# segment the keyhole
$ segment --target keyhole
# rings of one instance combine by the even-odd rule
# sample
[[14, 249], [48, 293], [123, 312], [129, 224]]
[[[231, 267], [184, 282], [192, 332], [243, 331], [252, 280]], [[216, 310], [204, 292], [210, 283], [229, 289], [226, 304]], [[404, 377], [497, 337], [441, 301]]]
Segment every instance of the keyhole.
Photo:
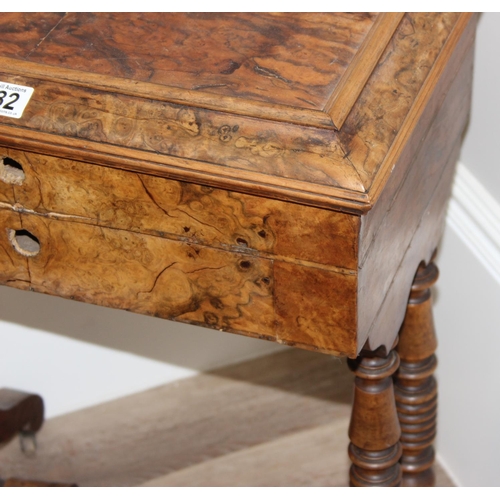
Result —
[[32, 234], [26, 230], [21, 230], [7, 229], [9, 240], [15, 250], [20, 254], [26, 257], [33, 257], [37, 255], [40, 251], [40, 243], [38, 239]]
[[3, 157], [0, 162], [0, 180], [6, 183], [10, 184], [21, 185], [25, 179], [25, 174], [22, 167], [20, 163], [9, 157]]

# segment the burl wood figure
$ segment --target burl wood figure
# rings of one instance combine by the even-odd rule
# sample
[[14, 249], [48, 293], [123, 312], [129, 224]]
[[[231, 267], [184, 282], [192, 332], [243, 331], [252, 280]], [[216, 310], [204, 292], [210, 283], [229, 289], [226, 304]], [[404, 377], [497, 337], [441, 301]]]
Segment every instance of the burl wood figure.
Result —
[[0, 19], [0, 254], [0, 282], [6, 285], [213, 328], [349, 358], [356, 377], [349, 448], [352, 485], [401, 485], [431, 485], [436, 412], [435, 345], [429, 290], [438, 275], [432, 260], [441, 235], [454, 169], [469, 111], [476, 16], [458, 13], [170, 14], [6, 14]]

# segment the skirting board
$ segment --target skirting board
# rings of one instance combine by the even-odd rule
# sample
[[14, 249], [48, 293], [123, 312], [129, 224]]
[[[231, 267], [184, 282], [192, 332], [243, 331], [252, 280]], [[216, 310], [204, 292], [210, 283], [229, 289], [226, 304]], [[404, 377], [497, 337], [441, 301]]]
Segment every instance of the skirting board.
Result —
[[447, 215], [447, 223], [492, 276], [500, 284], [500, 205], [480, 182], [474, 176], [466, 166], [459, 162]]

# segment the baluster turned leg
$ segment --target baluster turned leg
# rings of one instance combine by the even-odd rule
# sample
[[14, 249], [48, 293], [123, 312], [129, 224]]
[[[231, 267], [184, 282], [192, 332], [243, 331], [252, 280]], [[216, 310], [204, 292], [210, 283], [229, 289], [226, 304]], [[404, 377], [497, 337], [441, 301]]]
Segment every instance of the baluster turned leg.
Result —
[[435, 482], [434, 472], [431, 467], [434, 461], [434, 450], [432, 445], [436, 432], [437, 394], [437, 385], [433, 375], [437, 362], [434, 354], [437, 344], [432, 314], [430, 287], [435, 283], [438, 277], [438, 268], [433, 263], [419, 268], [412, 286], [405, 319], [400, 332], [400, 339], [397, 349], [401, 359], [400, 367], [394, 378], [396, 402], [402, 433], [401, 441], [403, 449], [401, 464], [403, 475], [402, 486], [433, 486]]
[[364, 353], [355, 360], [350, 360], [349, 365], [356, 375], [354, 400], [349, 431], [350, 442], [349, 455], [353, 463], [350, 472], [350, 486], [399, 486], [401, 479], [401, 472], [399, 461], [401, 455], [400, 432], [394, 397], [393, 382], [391, 377], [397, 369], [399, 364], [399, 358], [396, 351], [392, 350], [387, 357], [380, 356], [378, 352]]

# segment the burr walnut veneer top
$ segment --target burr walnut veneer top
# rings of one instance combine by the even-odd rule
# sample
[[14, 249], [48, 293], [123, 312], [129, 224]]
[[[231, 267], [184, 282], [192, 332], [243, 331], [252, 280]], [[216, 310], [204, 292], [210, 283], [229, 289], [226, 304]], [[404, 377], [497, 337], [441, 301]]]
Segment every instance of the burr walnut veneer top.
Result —
[[6, 13], [0, 21], [0, 80], [36, 88], [29, 106], [18, 121], [0, 116], [0, 133], [14, 145], [35, 143], [50, 154], [61, 154], [64, 145], [66, 157], [141, 171], [253, 194], [359, 214], [367, 212], [378, 198], [396, 161], [400, 145], [404, 143], [471, 17], [454, 13], [434, 14], [332, 14], [234, 14], [108, 14], [102, 13], [32, 14]]
[[191, 91], [188, 98], [194, 103], [203, 104], [203, 92], [217, 95], [222, 100], [233, 97], [231, 104], [244, 112], [246, 100], [252, 100], [260, 113], [270, 118], [275, 118], [274, 106], [281, 107], [297, 114], [299, 122], [333, 127], [333, 117], [343, 110], [334, 110], [332, 118], [328, 115], [336, 98], [347, 85], [346, 77], [355, 69], [365, 82], [378, 59], [372, 57], [375, 50], [379, 57], [403, 15], [397, 14], [352, 13], [348, 14], [316, 13], [307, 14], [183, 13], [156, 14], [152, 13], [121, 14], [117, 13], [69, 13], [65, 14], [27, 14], [23, 21], [12, 23], [8, 16], [2, 23], [9, 36], [0, 42], [1, 52], [20, 59], [71, 69], [174, 87], [172, 91]]
[[[442, 233], [453, 174], [469, 111], [476, 16], [461, 13], [349, 14], [90, 14], [8, 13], [0, 18], [0, 82], [35, 89], [21, 116], [0, 115], [0, 284], [181, 321], [354, 358], [364, 348], [392, 347], [402, 322], [415, 273], [420, 264], [431, 261]], [[20, 245], [31, 234], [35, 250]]]

